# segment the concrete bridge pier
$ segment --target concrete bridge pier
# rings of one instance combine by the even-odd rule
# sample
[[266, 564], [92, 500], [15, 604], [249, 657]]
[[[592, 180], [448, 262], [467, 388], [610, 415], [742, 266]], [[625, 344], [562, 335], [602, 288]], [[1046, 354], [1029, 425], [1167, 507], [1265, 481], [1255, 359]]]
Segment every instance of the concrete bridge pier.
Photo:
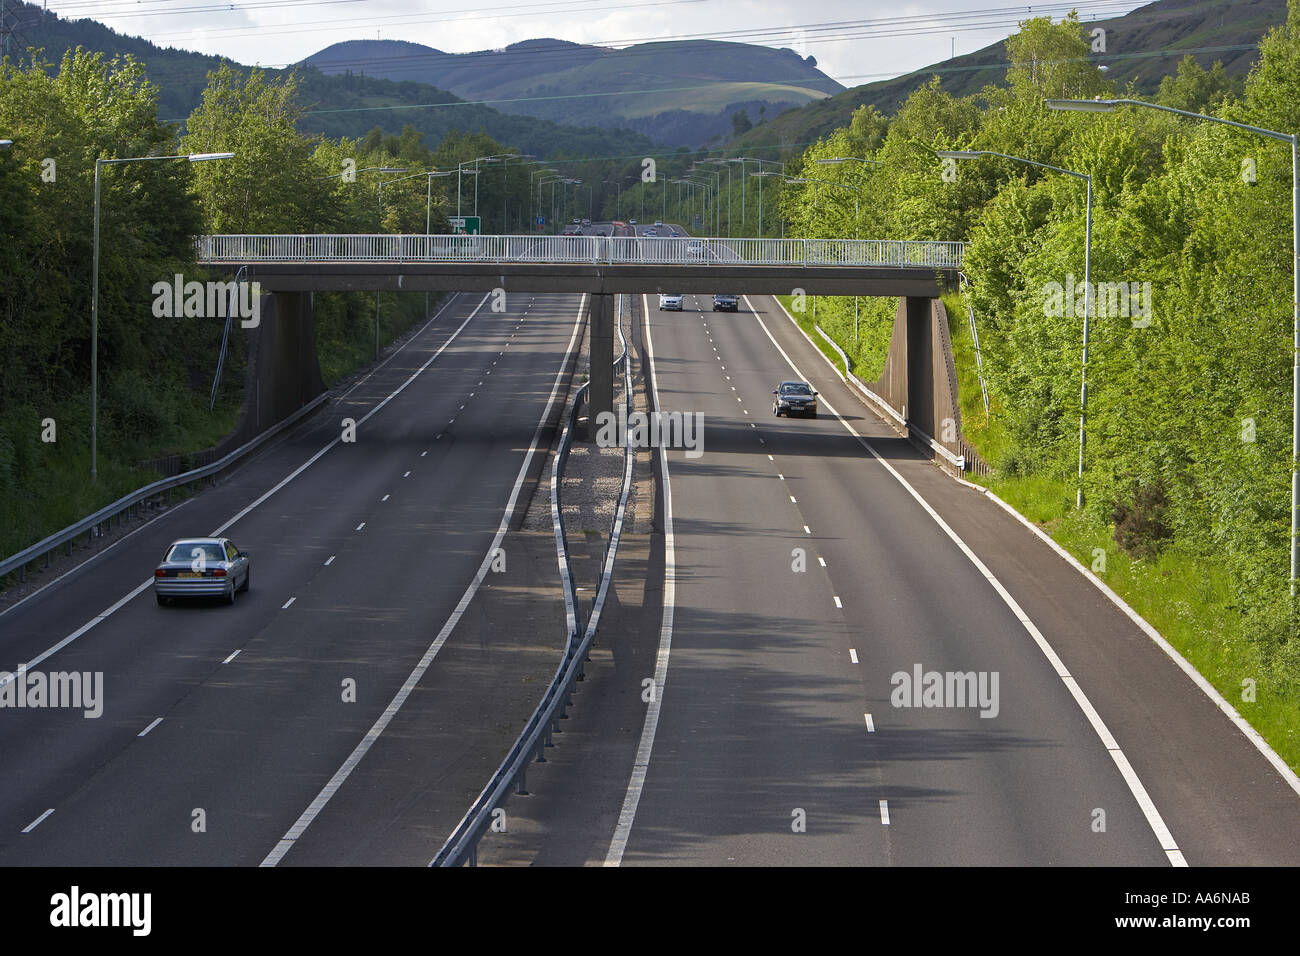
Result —
[[613, 321], [615, 312], [614, 295], [601, 293], [590, 296], [590, 365], [589, 414], [594, 427], [601, 412], [613, 413], [613, 387], [614, 375], [612, 365], [615, 358]]

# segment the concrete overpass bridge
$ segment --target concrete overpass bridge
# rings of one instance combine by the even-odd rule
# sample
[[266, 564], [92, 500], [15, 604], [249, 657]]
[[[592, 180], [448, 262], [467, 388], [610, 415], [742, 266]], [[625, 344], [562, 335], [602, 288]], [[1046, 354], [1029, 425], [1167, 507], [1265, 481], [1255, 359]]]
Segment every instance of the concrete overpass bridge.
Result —
[[[316, 291], [506, 291], [587, 293], [591, 296], [591, 407], [593, 414], [612, 408], [613, 296], [617, 294], [711, 294], [720, 293], [837, 295], [902, 297], [909, 313], [927, 312], [943, 290], [957, 286], [965, 243], [891, 240], [712, 238], [684, 236], [338, 235], [303, 235], [208, 235], [196, 240], [198, 262], [218, 270], [240, 271], [272, 296], [272, 308], [264, 310], [276, 327], [265, 331], [283, 360], [266, 356], [283, 374], [314, 349], [311, 296]], [[930, 350], [930, 334], [911, 351]]]

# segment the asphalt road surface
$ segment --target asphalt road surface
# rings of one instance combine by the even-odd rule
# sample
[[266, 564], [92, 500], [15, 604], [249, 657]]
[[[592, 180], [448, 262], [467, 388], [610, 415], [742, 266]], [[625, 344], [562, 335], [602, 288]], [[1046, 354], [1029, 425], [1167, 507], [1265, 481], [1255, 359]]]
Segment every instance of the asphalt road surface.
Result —
[[[559, 659], [565, 632], [550, 539], [538, 543], [509, 529], [548, 447], [578, 343], [582, 297], [514, 295], [495, 313], [490, 296], [457, 296], [383, 365], [255, 460], [0, 617], [1, 670], [102, 672], [103, 716], [87, 719], [80, 710], [0, 709], [0, 750], [5, 756], [5, 786], [0, 789], [0, 865], [347, 863], [426, 863], [504, 755]], [[147, 583], [169, 541], [219, 529], [251, 554], [251, 590], [229, 608], [217, 603], [158, 607]], [[355, 441], [344, 441], [346, 418], [355, 421]], [[495, 545], [503, 560], [485, 565]]]

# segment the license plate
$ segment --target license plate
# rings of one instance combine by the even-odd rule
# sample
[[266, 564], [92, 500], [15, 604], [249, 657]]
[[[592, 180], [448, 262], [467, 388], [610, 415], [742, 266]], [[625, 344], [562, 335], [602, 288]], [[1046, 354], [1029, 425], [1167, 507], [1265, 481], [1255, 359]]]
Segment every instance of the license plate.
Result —
[[177, 576], [183, 578], [199, 578], [203, 577], [203, 573], [190, 571], [191, 572], [179, 572]]

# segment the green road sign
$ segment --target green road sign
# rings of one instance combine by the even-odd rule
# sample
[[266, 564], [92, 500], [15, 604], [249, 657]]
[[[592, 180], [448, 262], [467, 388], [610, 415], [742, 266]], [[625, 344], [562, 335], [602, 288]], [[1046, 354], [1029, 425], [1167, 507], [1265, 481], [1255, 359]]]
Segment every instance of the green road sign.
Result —
[[466, 234], [477, 235], [480, 233], [481, 221], [481, 217], [475, 216], [469, 216], [465, 217], [450, 217], [449, 222], [453, 234]]

